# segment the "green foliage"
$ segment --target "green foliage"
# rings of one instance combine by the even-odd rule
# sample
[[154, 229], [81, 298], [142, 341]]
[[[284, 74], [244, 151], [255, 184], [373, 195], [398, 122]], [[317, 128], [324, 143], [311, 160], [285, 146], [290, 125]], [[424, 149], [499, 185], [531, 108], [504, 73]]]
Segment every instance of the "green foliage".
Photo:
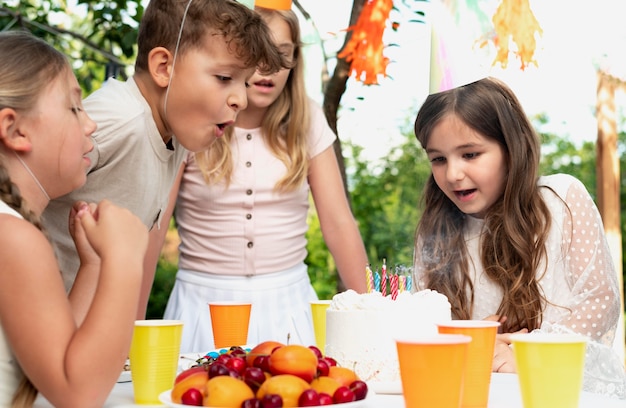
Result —
[[177, 264], [166, 261], [163, 257], [158, 262], [157, 268], [146, 313], [146, 319], [158, 319], [162, 318], [168, 299], [173, 287], [177, 270]]

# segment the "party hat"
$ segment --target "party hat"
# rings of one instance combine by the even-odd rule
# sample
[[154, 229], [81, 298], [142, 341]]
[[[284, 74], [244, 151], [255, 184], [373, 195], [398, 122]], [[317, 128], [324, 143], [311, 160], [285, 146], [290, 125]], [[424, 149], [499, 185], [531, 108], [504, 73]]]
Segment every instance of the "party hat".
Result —
[[255, 6], [262, 7], [267, 9], [286, 10], [290, 10], [292, 6], [292, 0], [255, 0]]
[[453, 20], [453, 16], [440, 1], [431, 2], [431, 48], [429, 92], [431, 94], [447, 90], [474, 82], [488, 76], [489, 70], [479, 60], [478, 54], [473, 51], [471, 36], [464, 35]]

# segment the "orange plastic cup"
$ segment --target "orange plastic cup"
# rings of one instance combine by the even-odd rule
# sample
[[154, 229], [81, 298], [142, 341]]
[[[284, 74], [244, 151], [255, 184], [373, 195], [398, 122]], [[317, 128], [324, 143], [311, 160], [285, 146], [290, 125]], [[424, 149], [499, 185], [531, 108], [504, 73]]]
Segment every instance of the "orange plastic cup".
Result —
[[461, 403], [466, 360], [471, 337], [465, 335], [443, 334], [421, 338], [397, 339], [396, 341], [404, 400], [407, 408], [423, 408], [430, 407], [445, 408], [459, 408]]
[[587, 338], [581, 335], [573, 334], [544, 333], [540, 334], [531, 333], [511, 335], [518, 375], [518, 379], [524, 408], [550, 408], [554, 407], [569, 408], [578, 408], [582, 387]]
[[245, 303], [233, 301], [222, 301], [220, 302], [209, 302], [208, 304], [210, 311], [212, 328], [215, 348], [227, 348], [233, 346], [241, 346], [247, 344], [249, 323], [251, 307], [251, 303]]
[[454, 320], [438, 324], [438, 329], [439, 333], [450, 334], [463, 334], [471, 337], [472, 339], [468, 346], [468, 353], [467, 362], [465, 370], [463, 393], [461, 406], [465, 408], [474, 407], [486, 408], [488, 404], [494, 348], [497, 331], [500, 324], [499, 322], [483, 320]]
[[319, 300], [311, 302], [312, 319], [316, 343], [316, 345], [320, 350], [325, 355], [326, 333], [326, 312], [332, 300]]

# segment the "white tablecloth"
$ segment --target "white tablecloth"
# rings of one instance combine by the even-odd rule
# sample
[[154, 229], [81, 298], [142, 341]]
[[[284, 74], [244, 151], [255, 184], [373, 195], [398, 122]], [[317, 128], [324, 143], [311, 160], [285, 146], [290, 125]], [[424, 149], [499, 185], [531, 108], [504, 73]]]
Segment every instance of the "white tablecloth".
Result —
[[[514, 374], [507, 374], [493, 373], [492, 378], [490, 392], [489, 408], [522, 408], [521, 398], [517, 381], [517, 376]], [[117, 383], [103, 407], [150, 407], [146, 405], [136, 405], [133, 401], [133, 397], [132, 382]], [[580, 400], [580, 408], [626, 408], [626, 400], [618, 400], [586, 392], [582, 392]], [[371, 397], [368, 397], [362, 408], [404, 408], [404, 403], [402, 395], [388, 395], [378, 394]], [[52, 407], [41, 395], [37, 400], [34, 406], [37, 408]]]

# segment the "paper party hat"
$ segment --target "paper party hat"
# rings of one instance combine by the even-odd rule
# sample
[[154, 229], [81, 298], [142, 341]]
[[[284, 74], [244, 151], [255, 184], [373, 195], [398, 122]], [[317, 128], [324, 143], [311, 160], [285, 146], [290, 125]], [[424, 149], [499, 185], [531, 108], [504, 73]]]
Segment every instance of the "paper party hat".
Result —
[[255, 0], [255, 6], [262, 7], [267, 9], [286, 10], [291, 9], [292, 4], [292, 0]]

